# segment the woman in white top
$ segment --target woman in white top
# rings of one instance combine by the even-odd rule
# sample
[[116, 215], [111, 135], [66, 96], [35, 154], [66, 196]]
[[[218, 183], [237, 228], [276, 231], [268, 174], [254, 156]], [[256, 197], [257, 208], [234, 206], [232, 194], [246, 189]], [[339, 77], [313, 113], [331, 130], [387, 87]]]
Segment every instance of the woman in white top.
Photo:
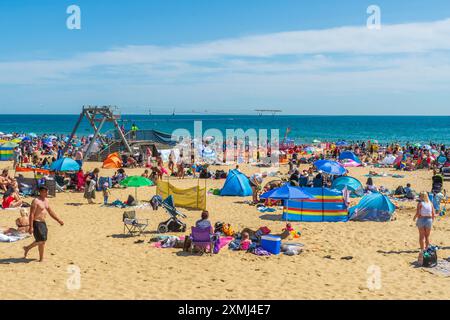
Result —
[[422, 261], [423, 255], [422, 256], [423, 251], [427, 249], [430, 243], [430, 239], [429, 239], [433, 221], [435, 217], [435, 211], [433, 206], [426, 192], [422, 192], [420, 195], [419, 202], [417, 206], [416, 214], [413, 219], [415, 222], [417, 218], [416, 226], [417, 226], [419, 230], [419, 242], [421, 250], [419, 257], [419, 263]]

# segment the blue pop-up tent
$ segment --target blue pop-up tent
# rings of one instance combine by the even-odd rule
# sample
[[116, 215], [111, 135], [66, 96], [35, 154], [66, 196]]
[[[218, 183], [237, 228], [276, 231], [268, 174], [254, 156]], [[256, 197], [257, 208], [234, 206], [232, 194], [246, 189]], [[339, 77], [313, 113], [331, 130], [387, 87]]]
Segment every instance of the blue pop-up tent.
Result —
[[349, 151], [345, 151], [341, 153], [339, 157], [339, 160], [343, 160], [347, 159], [352, 160], [358, 163], [361, 163], [361, 161], [353, 152]]
[[341, 191], [345, 189], [346, 187], [351, 193], [351, 195], [360, 196], [364, 195], [364, 188], [360, 181], [355, 178], [347, 176], [343, 176], [338, 178], [337, 178], [333, 181], [332, 185], [332, 189], [336, 189]]
[[392, 216], [395, 211], [395, 206], [388, 197], [382, 194], [378, 193], [372, 193], [362, 198], [358, 205], [349, 209], [349, 214], [350, 220], [357, 221], [372, 221], [383, 222], [390, 221]]
[[221, 188], [220, 196], [239, 196], [243, 197], [252, 195], [252, 191], [249, 180], [244, 174], [237, 170], [231, 170], [228, 174], [227, 178], [222, 189]]
[[80, 169], [80, 165], [74, 160], [70, 158], [62, 158], [52, 163], [49, 170], [61, 172], [66, 171], [79, 171]]

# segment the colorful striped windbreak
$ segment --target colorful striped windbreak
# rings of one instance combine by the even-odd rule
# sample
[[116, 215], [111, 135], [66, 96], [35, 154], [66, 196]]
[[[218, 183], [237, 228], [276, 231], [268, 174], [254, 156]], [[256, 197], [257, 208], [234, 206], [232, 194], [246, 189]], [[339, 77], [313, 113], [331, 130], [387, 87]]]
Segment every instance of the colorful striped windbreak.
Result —
[[13, 159], [13, 148], [4, 148], [0, 147], [0, 161], [9, 161]]
[[348, 209], [343, 198], [342, 192], [337, 190], [325, 188], [306, 188], [304, 190], [313, 195], [316, 199], [300, 200], [293, 200], [285, 201], [285, 205], [282, 220], [293, 221], [316, 222], [333, 222], [348, 221]]

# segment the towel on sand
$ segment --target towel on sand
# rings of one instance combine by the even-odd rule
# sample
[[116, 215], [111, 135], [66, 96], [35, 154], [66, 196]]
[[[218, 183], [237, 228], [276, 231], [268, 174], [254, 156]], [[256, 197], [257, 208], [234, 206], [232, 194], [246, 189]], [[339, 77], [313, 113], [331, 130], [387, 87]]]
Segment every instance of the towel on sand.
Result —
[[450, 259], [448, 260], [441, 260], [443, 259], [439, 260], [436, 266], [432, 268], [424, 268], [422, 269], [433, 274], [442, 276], [446, 277], [450, 277]]
[[2, 233], [0, 233], [0, 242], [6, 242], [11, 243], [9, 242], [14, 242], [25, 239], [26, 238], [30, 236], [29, 234], [24, 234], [18, 233], [14, 235], [11, 235], [9, 236]]

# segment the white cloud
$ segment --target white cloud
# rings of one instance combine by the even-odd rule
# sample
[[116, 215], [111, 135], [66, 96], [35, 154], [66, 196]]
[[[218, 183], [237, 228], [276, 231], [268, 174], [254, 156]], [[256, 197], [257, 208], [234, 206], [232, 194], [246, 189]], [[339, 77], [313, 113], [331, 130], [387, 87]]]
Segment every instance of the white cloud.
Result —
[[[133, 90], [142, 94], [171, 94], [182, 88], [192, 103], [209, 100], [228, 92], [227, 101], [243, 99], [250, 93], [274, 100], [278, 97], [293, 98], [300, 94], [314, 94], [326, 92], [330, 95], [341, 95], [373, 91], [382, 92], [421, 92], [445, 90], [450, 80], [450, 19], [432, 22], [390, 25], [383, 25], [381, 30], [370, 30], [365, 27], [344, 27], [321, 30], [297, 31], [257, 35], [175, 46], [127, 46], [104, 51], [79, 53], [68, 59], [21, 61], [0, 61], [0, 85], [23, 85], [58, 86], [65, 81], [73, 86], [126, 87], [133, 94]], [[205, 92], [212, 92], [211, 97], [205, 99]]]

